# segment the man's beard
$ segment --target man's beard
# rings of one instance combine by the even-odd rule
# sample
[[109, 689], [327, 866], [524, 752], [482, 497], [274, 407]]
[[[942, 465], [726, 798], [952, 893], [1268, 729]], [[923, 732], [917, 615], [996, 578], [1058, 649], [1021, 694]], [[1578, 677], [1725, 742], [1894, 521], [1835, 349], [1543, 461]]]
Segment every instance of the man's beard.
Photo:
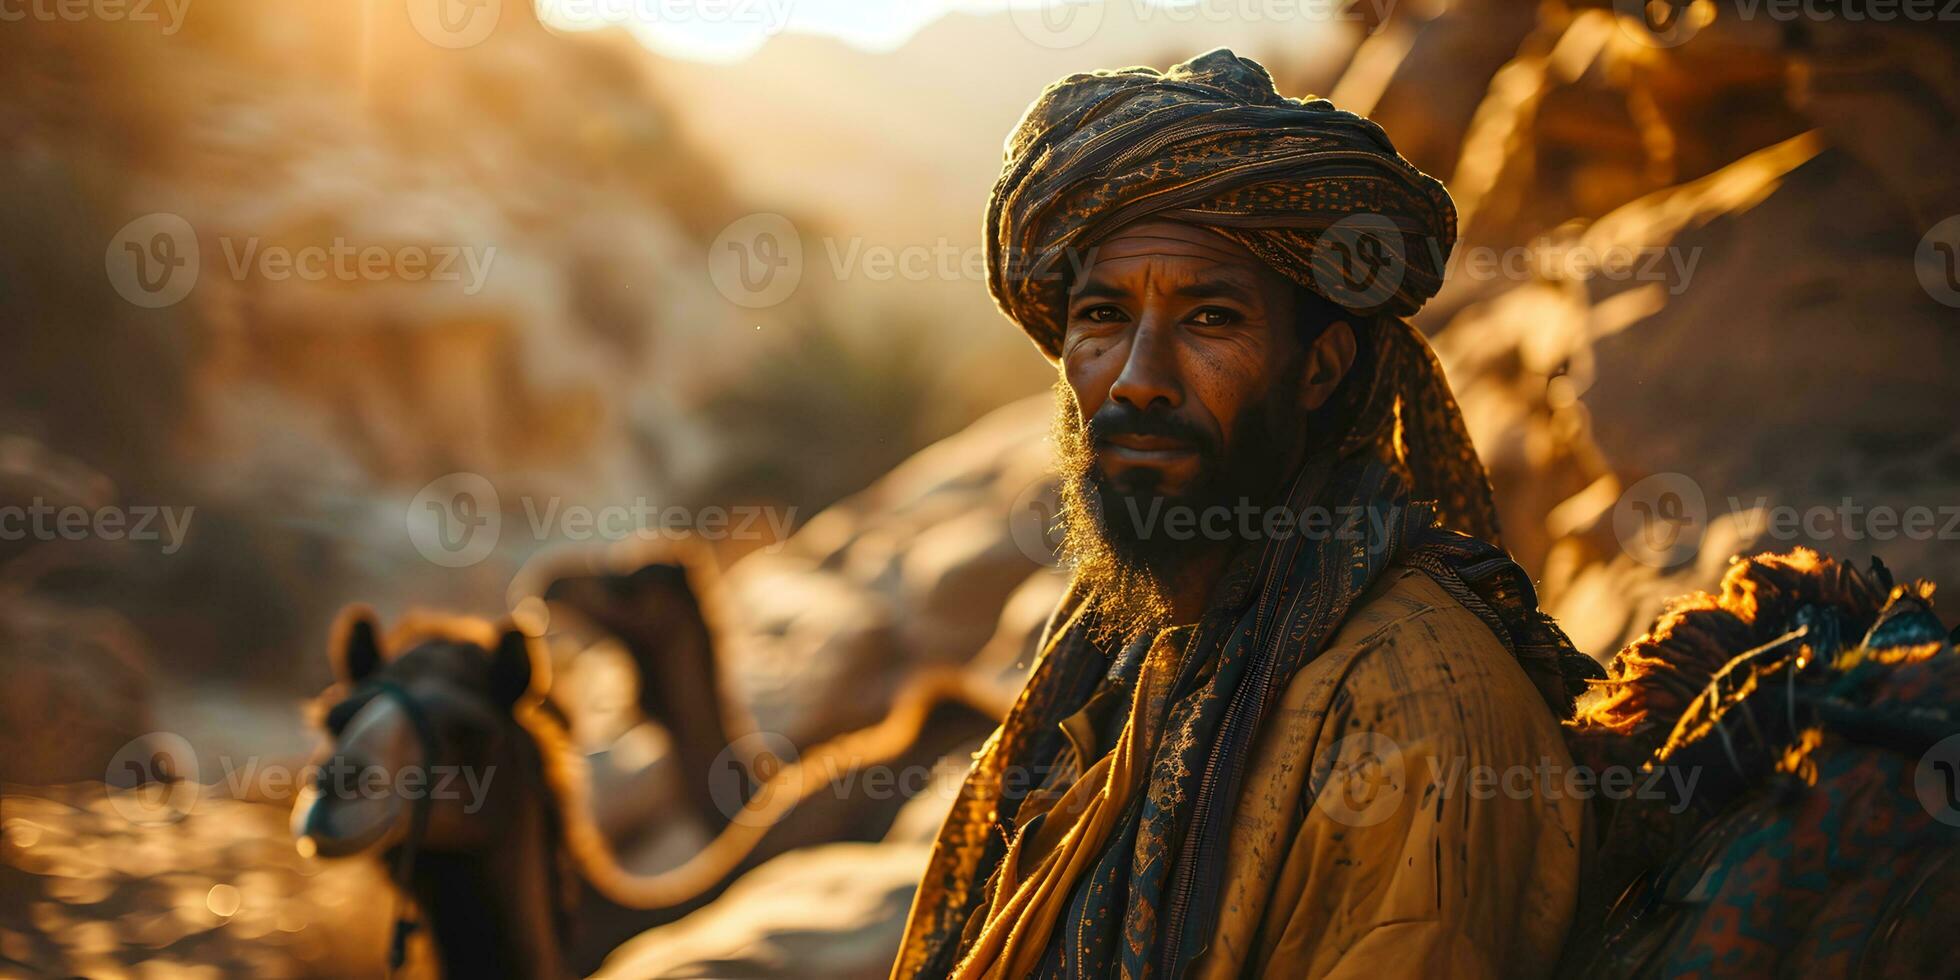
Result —
[[[1141, 411], [1111, 400], [1086, 423], [1080, 416], [1072, 391], [1065, 382], [1057, 384], [1053, 437], [1057, 446], [1062, 529], [1061, 556], [1086, 592], [1095, 620], [1093, 638], [1101, 643], [1155, 631], [1168, 624], [1171, 613], [1170, 587], [1194, 551], [1231, 543], [1206, 536], [1202, 519], [1186, 526], [1190, 533], [1169, 534], [1164, 527], [1174, 513], [1201, 517], [1218, 507], [1233, 514], [1224, 524], [1239, 534], [1238, 506], [1262, 507], [1273, 503], [1302, 430], [1297, 407], [1297, 384], [1279, 384], [1261, 404], [1250, 406], [1229, 449], [1165, 413]], [[1176, 496], [1159, 493], [1151, 470], [1131, 471], [1141, 478], [1118, 487], [1103, 474], [1096, 458], [1096, 441], [1120, 433], [1172, 436], [1192, 442], [1198, 457], [1198, 474], [1191, 487]]]

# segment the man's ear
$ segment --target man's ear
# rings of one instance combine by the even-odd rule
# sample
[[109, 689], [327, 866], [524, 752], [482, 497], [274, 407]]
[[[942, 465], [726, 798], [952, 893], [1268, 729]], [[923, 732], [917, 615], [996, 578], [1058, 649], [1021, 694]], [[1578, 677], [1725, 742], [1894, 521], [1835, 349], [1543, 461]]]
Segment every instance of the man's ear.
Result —
[[357, 685], [378, 670], [384, 660], [372, 611], [365, 605], [348, 606], [337, 618], [329, 647], [329, 655], [337, 680], [349, 687]]
[[533, 686], [534, 666], [528, 637], [516, 627], [506, 627], [492, 653], [490, 677], [490, 693], [495, 702], [506, 707], [514, 705]]
[[1324, 328], [1309, 347], [1304, 361], [1299, 400], [1300, 407], [1308, 411], [1317, 410], [1331, 398], [1355, 360], [1357, 350], [1354, 332], [1346, 319], [1335, 319]]

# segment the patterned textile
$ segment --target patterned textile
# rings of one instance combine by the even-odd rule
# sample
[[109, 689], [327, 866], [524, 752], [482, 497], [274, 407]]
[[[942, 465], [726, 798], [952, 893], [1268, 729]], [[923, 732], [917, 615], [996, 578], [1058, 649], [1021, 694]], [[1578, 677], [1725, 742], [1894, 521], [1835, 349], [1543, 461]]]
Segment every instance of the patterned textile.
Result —
[[1379, 125], [1320, 99], [1300, 100], [1279, 96], [1270, 75], [1257, 63], [1220, 48], [1162, 72], [1142, 67], [1073, 75], [1052, 85], [1031, 105], [1007, 144], [1005, 168], [994, 189], [986, 217], [990, 290], [999, 304], [1051, 358], [1058, 353], [1070, 265], [1091, 258], [1094, 245], [1113, 231], [1147, 216], [1187, 220], [1235, 240], [1292, 280], [1351, 311], [1407, 316], [1437, 292], [1455, 236], [1455, 208], [1443, 185], [1400, 157]]
[[[1604, 857], [1616, 865], [1646, 865], [1600, 923], [1574, 931], [1563, 973], [1586, 977], [1953, 976], [1952, 938], [1960, 916], [1960, 659], [1921, 587], [1897, 588], [1864, 639], [1850, 629], [1858, 612], [1839, 606], [1805, 605], [1783, 638], [1737, 654], [1681, 717], [1652, 765], [1700, 777], [1684, 814], [1664, 817], [1672, 826], [1646, 834], [1624, 821], [1608, 825]], [[1850, 567], [1826, 563], [1818, 577]], [[1879, 565], [1872, 578], [1891, 584]], [[1658, 655], [1686, 657], [1676, 646]]]

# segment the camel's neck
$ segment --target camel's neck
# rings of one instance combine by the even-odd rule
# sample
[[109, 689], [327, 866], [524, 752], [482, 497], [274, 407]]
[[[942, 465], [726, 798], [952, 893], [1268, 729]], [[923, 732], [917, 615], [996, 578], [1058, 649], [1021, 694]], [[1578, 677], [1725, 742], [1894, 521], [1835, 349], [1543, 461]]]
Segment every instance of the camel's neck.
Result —
[[[751, 725], [727, 711], [721, 697], [714, 635], [696, 610], [694, 615], [681, 615], [660, 623], [649, 619], [612, 625], [635, 661], [641, 675], [640, 698], [642, 712], [668, 729], [683, 776], [688, 801], [708, 829], [719, 829], [730, 816], [708, 790], [715, 778], [726, 778], [713, 767], [727, 762], [727, 750], [752, 731]], [[740, 760], [753, 772], [748, 759]]]
[[560, 884], [552, 872], [556, 860], [542, 819], [534, 814], [521, 821], [522, 829], [483, 854], [465, 855], [426, 852], [417, 859], [415, 889], [446, 977], [563, 977], [569, 974], [557, 905]]

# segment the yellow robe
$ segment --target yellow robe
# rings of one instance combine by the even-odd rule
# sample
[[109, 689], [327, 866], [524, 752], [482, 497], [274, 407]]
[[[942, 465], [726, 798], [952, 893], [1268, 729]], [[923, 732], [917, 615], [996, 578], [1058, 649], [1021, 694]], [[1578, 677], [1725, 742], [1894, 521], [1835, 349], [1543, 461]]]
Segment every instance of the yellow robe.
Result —
[[[1261, 733], [1234, 813], [1217, 927], [1195, 973], [1204, 977], [1537, 977], [1550, 973], [1575, 912], [1585, 803], [1564, 788], [1572, 765], [1557, 723], [1514, 659], [1482, 622], [1420, 571], [1393, 567], [1357, 605], [1327, 648], [1293, 678]], [[1019, 976], [1037, 961], [1079, 875], [1129, 786], [1140, 780], [1156, 736], [1133, 701], [1129, 725], [1052, 807], [1037, 830], [1018, 835], [982, 909], [968, 928], [969, 949], [955, 976]], [[1160, 697], [1188, 630], [1167, 631], [1147, 658], [1137, 688], [1140, 701]], [[1077, 717], [1063, 724], [1080, 746], [1090, 728]]]

